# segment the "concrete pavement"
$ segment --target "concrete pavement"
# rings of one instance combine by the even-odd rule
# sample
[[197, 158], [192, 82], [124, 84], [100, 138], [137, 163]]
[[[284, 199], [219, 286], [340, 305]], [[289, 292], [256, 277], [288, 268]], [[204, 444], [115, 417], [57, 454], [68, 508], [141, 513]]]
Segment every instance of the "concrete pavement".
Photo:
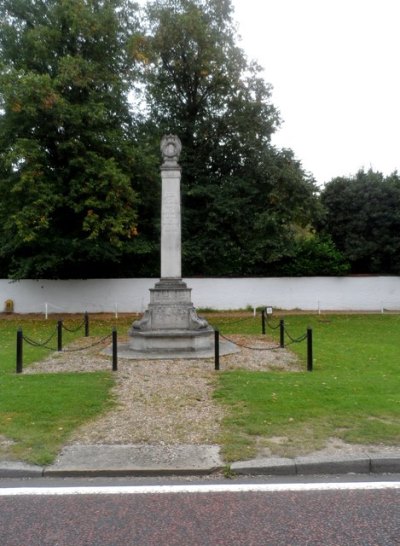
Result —
[[178, 445], [174, 446], [128, 445], [71, 445], [64, 448], [52, 465], [42, 467], [18, 462], [0, 461], [0, 478], [47, 477], [90, 477], [139, 476], [162, 476], [205, 475], [224, 472], [228, 467], [230, 474], [247, 475], [293, 475], [367, 473], [400, 473], [400, 449], [392, 452], [376, 453], [365, 453], [354, 455], [314, 455], [291, 458], [266, 457], [236, 462], [227, 467], [219, 453], [219, 445]]

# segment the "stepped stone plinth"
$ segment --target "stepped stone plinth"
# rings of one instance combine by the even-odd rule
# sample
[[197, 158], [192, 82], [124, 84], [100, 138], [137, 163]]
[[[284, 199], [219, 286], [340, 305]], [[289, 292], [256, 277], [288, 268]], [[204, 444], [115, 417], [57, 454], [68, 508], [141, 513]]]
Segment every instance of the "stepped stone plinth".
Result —
[[207, 321], [199, 317], [191, 301], [191, 290], [182, 280], [170, 279], [161, 279], [150, 292], [150, 303], [142, 318], [134, 322], [129, 332], [130, 338], [128, 344], [131, 349], [141, 351], [184, 352], [208, 349], [212, 346], [213, 338], [213, 329], [208, 325]]

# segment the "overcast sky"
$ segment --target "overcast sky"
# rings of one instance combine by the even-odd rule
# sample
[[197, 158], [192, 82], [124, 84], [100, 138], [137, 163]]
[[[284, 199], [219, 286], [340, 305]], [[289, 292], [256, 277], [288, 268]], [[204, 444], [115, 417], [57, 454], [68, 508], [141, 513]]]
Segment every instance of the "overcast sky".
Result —
[[274, 86], [272, 102], [280, 111], [284, 124], [272, 141], [278, 146], [292, 148], [305, 169], [314, 175], [318, 183], [322, 184], [335, 176], [354, 174], [361, 168], [377, 170], [387, 174], [400, 169], [400, 70], [399, 65], [400, 43], [400, 0], [234, 0], [235, 16], [242, 39], [241, 45], [249, 57], [257, 60], [265, 68], [265, 79]]

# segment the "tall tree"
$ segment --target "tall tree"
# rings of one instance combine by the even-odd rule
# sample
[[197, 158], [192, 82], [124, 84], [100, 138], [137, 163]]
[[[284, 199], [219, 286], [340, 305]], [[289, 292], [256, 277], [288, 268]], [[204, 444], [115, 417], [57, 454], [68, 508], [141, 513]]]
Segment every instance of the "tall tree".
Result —
[[270, 143], [271, 135], [279, 125], [279, 116], [271, 101], [271, 87], [265, 83], [259, 65], [249, 62], [238, 45], [231, 0], [158, 0], [147, 4], [147, 37], [137, 36], [133, 49], [134, 58], [142, 64], [149, 113], [158, 139], [165, 132], [178, 133], [183, 143], [182, 163], [183, 217], [183, 268], [185, 274], [205, 274], [214, 275], [267, 274], [269, 264], [290, 253], [296, 236], [309, 222], [315, 202], [315, 187], [313, 181], [303, 170], [291, 151], [274, 149]]
[[351, 264], [353, 273], [400, 274], [400, 177], [396, 172], [389, 176], [385, 177], [379, 172], [361, 170], [354, 177], [339, 177], [334, 179], [326, 185], [321, 195], [321, 200], [326, 212], [322, 229], [331, 236], [338, 249], [342, 251]]
[[128, 97], [133, 76], [131, 56], [128, 52], [131, 37], [137, 30], [136, 5], [128, 0], [0, 0], [0, 258], [7, 266], [9, 274], [16, 277], [60, 277], [116, 274], [121, 257], [133, 247], [137, 232], [138, 193], [132, 189], [139, 184], [142, 167], [134, 142]]

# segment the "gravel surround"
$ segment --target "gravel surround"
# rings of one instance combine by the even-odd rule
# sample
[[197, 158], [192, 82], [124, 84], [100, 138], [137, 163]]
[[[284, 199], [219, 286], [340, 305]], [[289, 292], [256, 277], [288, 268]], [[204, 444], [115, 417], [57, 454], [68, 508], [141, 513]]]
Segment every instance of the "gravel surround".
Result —
[[[197, 444], [215, 444], [223, 415], [223, 408], [213, 400], [212, 395], [216, 382], [216, 372], [214, 368], [214, 359], [180, 360], [129, 360], [118, 357], [118, 368], [113, 394], [116, 404], [113, 409], [80, 427], [71, 437], [70, 443], [91, 444], [134, 444], [147, 443], [156, 445]], [[40, 373], [87, 372], [111, 370], [111, 358], [101, 353], [104, 346], [99, 345], [83, 351], [54, 353], [47, 358], [24, 369], [25, 374]], [[284, 349], [260, 350], [241, 348], [241, 352], [219, 358], [221, 370], [245, 369], [250, 370], [280, 370], [301, 371], [296, 355]], [[240, 345], [262, 349], [269, 349], [277, 345], [266, 340], [264, 336], [252, 336], [230, 335], [229, 339]], [[80, 339], [67, 347], [67, 349], [84, 347], [89, 344], [87, 339]], [[97, 342], [93, 336], [90, 343]]]

